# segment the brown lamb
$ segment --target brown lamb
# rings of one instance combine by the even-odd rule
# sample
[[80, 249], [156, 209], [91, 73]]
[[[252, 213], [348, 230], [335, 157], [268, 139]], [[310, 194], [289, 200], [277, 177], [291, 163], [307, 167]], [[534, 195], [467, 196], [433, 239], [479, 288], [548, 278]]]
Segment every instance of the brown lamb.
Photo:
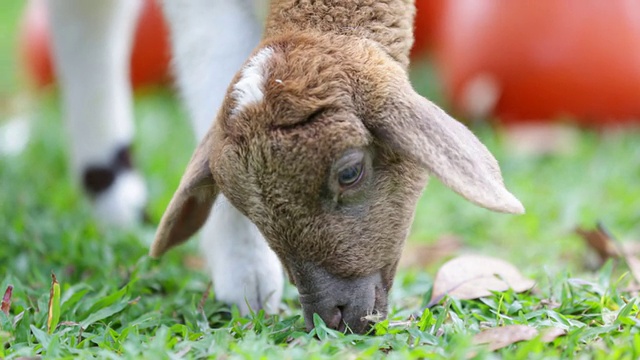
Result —
[[178, 188], [163, 217], [150, 253], [155, 257], [188, 239], [202, 226], [216, 197], [220, 192], [258, 227], [282, 262], [291, 280], [298, 288], [307, 327], [313, 328], [313, 313], [318, 313], [330, 327], [362, 333], [369, 329], [368, 314], [387, 315], [387, 297], [418, 200], [430, 174], [473, 203], [498, 212], [523, 213], [525, 208], [505, 189], [497, 161], [469, 130], [413, 90], [407, 76], [408, 56], [413, 40], [414, 0], [354, 0], [344, 1], [284, 0], [272, 2], [263, 41], [233, 80], [221, 109], [208, 134], [197, 148]]

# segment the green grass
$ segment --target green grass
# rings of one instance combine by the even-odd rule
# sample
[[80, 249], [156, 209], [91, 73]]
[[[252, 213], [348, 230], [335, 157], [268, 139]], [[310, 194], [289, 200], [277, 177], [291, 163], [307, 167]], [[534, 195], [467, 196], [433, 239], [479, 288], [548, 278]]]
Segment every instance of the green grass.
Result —
[[[501, 161], [507, 185], [527, 206], [527, 215], [517, 217], [492, 213], [469, 204], [433, 180], [419, 204], [410, 241], [428, 243], [445, 234], [456, 234], [464, 240], [465, 251], [491, 255], [510, 261], [538, 283], [531, 293], [504, 292], [478, 300], [461, 301], [449, 298], [425, 311], [437, 266], [400, 271], [390, 297], [390, 320], [377, 325], [375, 333], [366, 336], [338, 334], [321, 324], [310, 334], [305, 333], [295, 289], [287, 286], [280, 315], [271, 317], [261, 313], [241, 318], [235, 310], [215, 301], [206, 273], [187, 260], [197, 255], [195, 240], [157, 261], [145, 256], [154, 231], [153, 225], [125, 231], [101, 227], [92, 217], [88, 203], [77, 190], [68, 172], [66, 146], [59, 107], [54, 93], [40, 97], [30, 116], [32, 135], [26, 149], [16, 156], [0, 156], [0, 296], [10, 283], [15, 288], [8, 317], [0, 311], [0, 358], [12, 359], [40, 355], [46, 358], [239, 358], [250, 359], [471, 358], [540, 359], [566, 358], [629, 359], [640, 358], [640, 328], [638, 302], [626, 288], [630, 278], [623, 263], [610, 262], [594, 271], [590, 270], [593, 254], [573, 232], [575, 226], [593, 226], [600, 219], [623, 241], [640, 240], [640, 132], [636, 130], [604, 135], [582, 130], [574, 149], [568, 154], [525, 158], [511, 153], [499, 135], [483, 125], [474, 129]], [[138, 94], [136, 106], [137, 130], [135, 157], [147, 180], [151, 196], [150, 213], [156, 224], [176, 186], [194, 145], [183, 111], [169, 91], [155, 89]], [[472, 344], [472, 337], [482, 329], [509, 324], [527, 324], [536, 328], [561, 327], [568, 333], [547, 344], [538, 338], [508, 346], [494, 353]], [[61, 289], [59, 325], [49, 333], [47, 323], [51, 272], [56, 274]], [[6, 104], [25, 90], [11, 72], [0, 74], [0, 104]], [[0, 36], [0, 64], [15, 65], [9, 52], [12, 36]], [[3, 11], [5, 4], [0, 5], [0, 24], [15, 24], [17, 11]], [[413, 73], [422, 92], [434, 93], [426, 81], [423, 70]], [[8, 108], [0, 108], [0, 127], [13, 113]], [[424, 315], [406, 325], [396, 325], [416, 313]], [[19, 9], [14, 0], [8, 8]]]
[[[18, 51], [18, 42], [17, 31], [19, 24], [21, 11], [24, 1], [11, 0], [9, 1], [3, 1], [0, 5], [0, 101], [2, 97], [9, 96], [18, 86], [19, 73], [17, 70], [17, 64], [19, 60]], [[1, 107], [3, 102], [0, 102]]]

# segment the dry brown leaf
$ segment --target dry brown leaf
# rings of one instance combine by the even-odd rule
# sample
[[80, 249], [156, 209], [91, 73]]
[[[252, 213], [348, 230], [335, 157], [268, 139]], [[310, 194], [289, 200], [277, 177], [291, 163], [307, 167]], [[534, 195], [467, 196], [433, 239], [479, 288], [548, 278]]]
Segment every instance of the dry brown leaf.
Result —
[[9, 313], [11, 302], [13, 287], [12, 285], [8, 285], [8, 286], [3, 296], [0, 306], [0, 311], [2, 311], [5, 315], [9, 315]]
[[459, 237], [452, 235], [446, 235], [441, 237], [434, 243], [427, 244], [419, 243], [409, 243], [403, 252], [399, 265], [400, 268], [423, 268], [428, 267], [453, 255], [462, 248], [462, 242]]
[[488, 344], [489, 350], [494, 351], [510, 345], [520, 341], [524, 341], [533, 339], [538, 335], [538, 331], [534, 328], [526, 325], [507, 325], [505, 326], [484, 330], [474, 336], [473, 341], [474, 344]]
[[633, 277], [638, 284], [640, 284], [640, 260], [634, 256], [626, 255], [625, 260], [628, 266]]
[[490, 351], [494, 351], [505, 347], [520, 341], [530, 340], [536, 337], [540, 334], [540, 339], [544, 342], [553, 342], [557, 337], [566, 335], [567, 331], [564, 329], [556, 327], [552, 327], [544, 329], [539, 332], [535, 328], [525, 325], [507, 325], [500, 327], [487, 329], [477, 334], [473, 338], [473, 343], [477, 345], [488, 345]]
[[603, 262], [610, 258], [616, 258], [620, 256], [620, 254], [610, 233], [609, 233], [600, 222], [595, 230], [587, 230], [582, 228], [578, 228], [574, 231], [583, 238], [589, 247], [597, 253], [602, 263]]
[[541, 331], [541, 340], [546, 343], [546, 342], [550, 342], [554, 341], [557, 337], [563, 336], [567, 334], [567, 330], [557, 327], [551, 327], [545, 329]]
[[623, 244], [617, 241], [604, 226], [602, 223], [598, 223], [596, 230], [585, 230], [581, 228], [576, 229], [576, 233], [582, 236], [590, 247], [594, 249], [598, 254], [602, 262], [610, 258], [623, 258], [636, 282], [640, 284], [640, 260], [636, 256], [638, 249], [638, 243], [627, 243]]
[[628, 241], [621, 244], [620, 244], [622, 248], [624, 253], [628, 255], [632, 255], [636, 256], [640, 255], [640, 241]]
[[447, 294], [460, 299], [474, 299], [491, 295], [493, 291], [505, 291], [510, 288], [517, 292], [521, 292], [529, 290], [535, 285], [534, 281], [521, 275], [515, 266], [503, 260], [481, 255], [465, 255], [453, 259], [444, 264], [438, 271], [435, 277], [431, 300], [428, 306], [432, 306], [438, 302]]
[[602, 261], [612, 258], [620, 257], [621, 254], [632, 255], [636, 255], [640, 254], [640, 242], [626, 242], [622, 243], [617, 241], [606, 228], [602, 223], [598, 223], [596, 229], [592, 230], [587, 230], [583, 228], [577, 228], [575, 232], [582, 237], [589, 246], [598, 253]]

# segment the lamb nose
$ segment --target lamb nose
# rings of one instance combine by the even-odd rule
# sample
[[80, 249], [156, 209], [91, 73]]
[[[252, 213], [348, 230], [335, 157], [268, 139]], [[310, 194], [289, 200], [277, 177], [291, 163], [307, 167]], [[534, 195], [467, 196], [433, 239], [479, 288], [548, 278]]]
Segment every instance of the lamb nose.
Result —
[[330, 328], [336, 330], [340, 330], [345, 327], [342, 320], [343, 316], [341, 307], [337, 307], [332, 310], [332, 311], [328, 318], [322, 320], [325, 320], [325, 324]]
[[307, 331], [311, 331], [314, 327], [314, 323], [313, 318], [316, 314], [322, 319], [325, 325], [329, 328], [336, 330], [342, 331], [347, 327], [343, 319], [344, 314], [343, 311], [343, 307], [337, 306], [335, 307], [322, 309], [320, 308], [312, 309], [308, 309], [305, 313], [305, 320]]

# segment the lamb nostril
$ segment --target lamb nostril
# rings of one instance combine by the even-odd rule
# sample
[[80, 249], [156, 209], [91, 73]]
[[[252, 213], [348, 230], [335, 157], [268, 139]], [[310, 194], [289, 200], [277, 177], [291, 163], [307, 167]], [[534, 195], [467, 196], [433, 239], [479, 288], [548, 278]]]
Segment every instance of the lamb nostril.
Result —
[[344, 306], [338, 306], [338, 311], [339, 309], [341, 319], [340, 319], [338, 328], [336, 329], [339, 331], [344, 333], [346, 329], [347, 325], [345, 321], [344, 322], [345, 308]]
[[343, 307], [341, 306], [337, 306], [339, 307], [334, 308], [330, 317], [327, 319], [326, 324], [329, 328], [336, 330], [339, 330], [344, 327], [344, 322], [342, 321], [343, 317]]

